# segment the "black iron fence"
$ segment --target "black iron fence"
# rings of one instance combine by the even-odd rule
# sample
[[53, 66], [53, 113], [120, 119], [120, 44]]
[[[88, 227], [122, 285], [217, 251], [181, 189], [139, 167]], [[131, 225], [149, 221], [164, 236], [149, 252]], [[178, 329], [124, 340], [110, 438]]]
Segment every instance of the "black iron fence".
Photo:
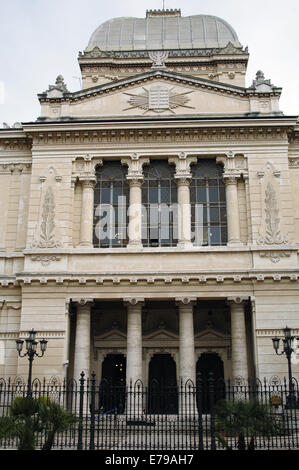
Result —
[[[215, 381], [211, 374], [207, 381], [198, 377], [196, 383], [189, 381], [179, 384], [171, 384], [154, 382], [148, 386], [139, 381], [128, 386], [112, 384], [107, 381], [97, 381], [94, 374], [87, 380], [82, 372], [80, 380], [61, 383], [57, 379], [48, 382], [35, 379], [32, 384], [32, 398], [43, 397], [74, 413], [77, 418], [76, 423], [71, 425], [67, 431], [56, 433], [53, 449], [74, 450], [194, 450], [239, 449], [243, 446], [258, 449], [299, 449], [299, 395], [298, 382], [294, 379], [290, 390], [288, 381], [276, 379], [270, 382], [255, 380]], [[18, 397], [27, 397], [27, 386], [21, 379], [11, 380], [0, 379], [0, 416], [9, 416], [12, 403]], [[1, 449], [18, 447], [16, 439], [5, 437], [0, 441]], [[46, 428], [37, 437], [38, 447], [42, 449], [47, 433]]]

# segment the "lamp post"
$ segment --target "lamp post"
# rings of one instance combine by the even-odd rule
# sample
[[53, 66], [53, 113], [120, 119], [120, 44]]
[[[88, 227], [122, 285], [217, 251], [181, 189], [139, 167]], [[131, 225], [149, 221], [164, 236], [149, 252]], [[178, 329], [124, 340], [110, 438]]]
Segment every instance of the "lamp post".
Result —
[[44, 339], [40, 340], [40, 348], [41, 354], [39, 355], [37, 351], [37, 347], [38, 343], [35, 339], [36, 335], [36, 332], [33, 328], [29, 333], [29, 337], [25, 340], [26, 346], [26, 352], [22, 355], [22, 351], [24, 340], [20, 339], [16, 340], [16, 346], [19, 357], [23, 357], [28, 356], [29, 364], [28, 381], [27, 394], [27, 398], [32, 396], [32, 390], [31, 386], [32, 382], [32, 367], [33, 361], [35, 356], [39, 357], [43, 357], [46, 350], [48, 341]]
[[[287, 398], [287, 408], [296, 408], [296, 398], [294, 392], [294, 388], [292, 380], [292, 373], [291, 356], [294, 351], [293, 346], [292, 348], [292, 343], [295, 337], [291, 335], [291, 329], [286, 326], [283, 330], [284, 334], [283, 345], [283, 349], [280, 353], [279, 348], [280, 339], [277, 337], [272, 338], [273, 343], [273, 347], [277, 355], [281, 355], [285, 354], [287, 358], [288, 364], [288, 372], [289, 390], [289, 394]], [[298, 342], [299, 338], [296, 338]]]

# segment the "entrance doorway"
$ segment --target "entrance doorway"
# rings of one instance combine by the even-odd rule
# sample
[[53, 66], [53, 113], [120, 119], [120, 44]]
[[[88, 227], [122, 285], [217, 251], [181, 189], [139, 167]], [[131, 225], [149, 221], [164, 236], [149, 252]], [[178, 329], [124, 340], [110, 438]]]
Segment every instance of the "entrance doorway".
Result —
[[122, 413], [125, 407], [125, 397], [126, 375], [126, 357], [122, 354], [108, 354], [102, 364], [102, 375], [99, 394], [99, 409], [103, 412], [111, 413], [115, 412]]
[[176, 363], [170, 354], [155, 354], [152, 358], [149, 365], [148, 398], [148, 403], [147, 407], [148, 413], [157, 414], [178, 414], [178, 394], [176, 372]]
[[[201, 405], [201, 409], [202, 413], [209, 413], [211, 408], [211, 404], [225, 398], [224, 368], [223, 362], [217, 353], [203, 353], [198, 360], [196, 366], [196, 371], [197, 377], [201, 377], [201, 389], [199, 394], [197, 394], [197, 406]], [[213, 378], [214, 393], [212, 398], [210, 394], [209, 383], [209, 377]]]
[[126, 379], [126, 357], [122, 354], [108, 354], [105, 358], [102, 365], [102, 381], [106, 381], [112, 385], [116, 386], [125, 385]]

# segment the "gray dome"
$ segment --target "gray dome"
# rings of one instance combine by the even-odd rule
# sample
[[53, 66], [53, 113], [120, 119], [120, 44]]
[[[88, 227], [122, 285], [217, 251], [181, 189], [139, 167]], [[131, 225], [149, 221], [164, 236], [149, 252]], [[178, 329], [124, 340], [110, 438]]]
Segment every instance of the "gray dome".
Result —
[[124, 17], [111, 19], [100, 25], [92, 35], [85, 51], [90, 51], [97, 47], [102, 51], [123, 51], [156, 50], [193, 49], [218, 48], [224, 47], [230, 42], [237, 47], [241, 46], [235, 31], [226, 21], [215, 16], [203, 15], [196, 15], [187, 17], [175, 16], [150, 16], [143, 18]]

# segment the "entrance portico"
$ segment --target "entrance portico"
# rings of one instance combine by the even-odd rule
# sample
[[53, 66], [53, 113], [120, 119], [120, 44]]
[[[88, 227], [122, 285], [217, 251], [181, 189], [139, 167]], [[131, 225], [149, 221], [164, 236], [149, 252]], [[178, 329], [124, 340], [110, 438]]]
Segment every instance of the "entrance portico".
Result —
[[144, 386], [149, 386], [153, 380], [177, 383], [185, 383], [189, 380], [195, 383], [196, 373], [201, 371], [198, 365], [199, 361], [204, 366], [204, 360], [208, 363], [212, 356], [217, 356], [222, 365], [222, 371], [220, 375], [224, 378], [248, 377], [249, 363], [248, 353], [253, 356], [251, 349], [250, 326], [245, 318], [245, 308], [249, 301], [244, 297], [206, 300], [186, 296], [169, 299], [147, 299], [143, 297], [134, 297], [101, 301], [96, 299], [72, 299], [77, 308], [76, 319], [73, 323], [74, 352], [71, 358], [70, 374], [77, 380], [82, 368], [87, 376], [93, 369], [99, 377], [114, 380], [121, 380], [128, 385], [140, 380]]

